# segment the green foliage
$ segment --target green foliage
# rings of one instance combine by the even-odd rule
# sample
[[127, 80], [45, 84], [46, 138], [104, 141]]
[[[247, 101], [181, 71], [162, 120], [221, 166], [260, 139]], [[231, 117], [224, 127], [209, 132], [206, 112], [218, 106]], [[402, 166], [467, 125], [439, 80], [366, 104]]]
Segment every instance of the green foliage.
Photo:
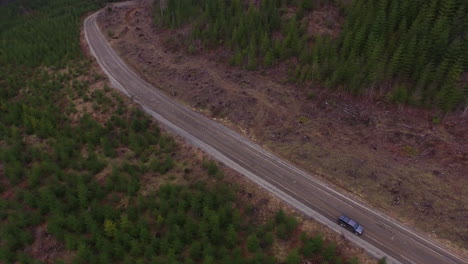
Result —
[[111, 220], [106, 219], [104, 223], [104, 231], [106, 235], [106, 236], [110, 237], [114, 237], [115, 236], [117, 231], [117, 227], [115, 223]]
[[[275, 55], [273, 51], [272, 33], [279, 30], [281, 25], [281, 11], [278, 9], [284, 5], [283, 1], [277, 0], [262, 1], [260, 5], [246, 4], [239, 0], [234, 1], [216, 0], [206, 0], [202, 1], [188, 0], [168, 0], [166, 9], [162, 9], [158, 1], [155, 1], [155, 20], [169, 27], [180, 27], [187, 22], [195, 20], [192, 37], [196, 38], [200, 38], [209, 46], [219, 45], [221, 43], [225, 43], [233, 50], [233, 56], [230, 61], [231, 65], [238, 66], [243, 66], [250, 70], [257, 70], [260, 64], [268, 67], [272, 65], [275, 59]], [[291, 44], [286, 48], [294, 47], [295, 52], [297, 49], [296, 40], [298, 39], [297, 30], [291, 33]], [[279, 53], [284, 53], [285, 46]]]
[[157, 172], [161, 174], [165, 174], [171, 170], [175, 165], [174, 160], [169, 156], [171, 155], [166, 155], [164, 159], [163, 160], [153, 159], [150, 163], [150, 168], [155, 172]]
[[[107, 96], [108, 88], [90, 91], [88, 81], [80, 81], [77, 77], [91, 75], [88, 61], [82, 58], [79, 46], [79, 28], [83, 14], [99, 6], [99, 2], [84, 0], [71, 1], [65, 0], [31, 0], [0, 6], [0, 93], [0, 160], [5, 178], [0, 187], [0, 195], [8, 198], [0, 200], [0, 263], [36, 263], [24, 252], [34, 241], [33, 232], [45, 224], [46, 231], [71, 252], [65, 262], [78, 263], [217, 263], [220, 258], [226, 263], [277, 263], [273, 256], [274, 233], [282, 229], [287, 237], [296, 229], [297, 221], [283, 212], [278, 214], [277, 221], [260, 227], [265, 232], [257, 233], [258, 220], [242, 213], [238, 208], [243, 208], [232, 189], [220, 180], [221, 172], [216, 163], [210, 161], [203, 163], [207, 174], [214, 177], [212, 186], [200, 181], [183, 186], [162, 184], [157, 190], [142, 190], [140, 179], [150, 171], [164, 174], [172, 170], [181, 161], [175, 160], [177, 148], [174, 139], [161, 133], [141, 110], [125, 106], [120, 96]], [[279, 27], [278, 16], [273, 10], [278, 1], [265, 1], [263, 8], [273, 13], [258, 18], [258, 9], [249, 7], [248, 19], [241, 19], [243, 7], [240, 0], [222, 3], [216, 0], [210, 0], [203, 9], [215, 23], [209, 25], [211, 34], [204, 37], [216, 40], [227, 37], [215, 32], [236, 26], [241, 34], [240, 47], [258, 60], [263, 54], [256, 45], [270, 45], [269, 37], [241, 40], [259, 25], [264, 28], [257, 32], [271, 32]], [[93, 114], [75, 109], [75, 100], [84, 100], [99, 108], [107, 105], [116, 109], [103, 124]], [[190, 18], [191, 11], [180, 10], [173, 15], [163, 14], [168, 23], [176, 27]], [[239, 16], [239, 21], [223, 21], [228, 15], [216, 11], [229, 8]], [[186, 0], [184, 8], [195, 7], [200, 2]], [[183, 8], [175, 1], [169, 1], [170, 8]], [[267, 17], [272, 19], [270, 24], [262, 21]], [[55, 263], [65, 263], [58, 258]]]
[[316, 254], [320, 253], [322, 251], [323, 245], [323, 239], [321, 235], [317, 235], [309, 239], [305, 239], [305, 242], [303, 242], [303, 246], [300, 251], [307, 258], [309, 258]]
[[[200, 39], [209, 46], [214, 46], [224, 43], [234, 52], [230, 64], [252, 70], [262, 67], [269, 68], [277, 62], [295, 56], [300, 64], [290, 80], [300, 83], [314, 79], [323, 82], [326, 87], [341, 87], [353, 93], [358, 94], [379, 85], [394, 87], [390, 94], [389, 99], [394, 102], [430, 106], [436, 106], [445, 111], [451, 111], [461, 104], [466, 104], [467, 99], [461, 79], [462, 73], [467, 71], [468, 59], [466, 40], [467, 27], [466, 16], [467, 2], [459, 0], [417, 0], [413, 1], [399, 0], [377, 0], [373, 1], [359, 0], [342, 5], [345, 22], [338, 38], [334, 39], [326, 35], [308, 36], [304, 26], [309, 22], [305, 13], [313, 11], [315, 2], [310, 0], [285, 1], [277, 0], [265, 0], [257, 5], [249, 5], [240, 1], [210, 0], [170, 0], [162, 18], [167, 26], [178, 27], [185, 23], [195, 20], [194, 32], [202, 32], [193, 36]], [[160, 17], [161, 8], [156, 8], [155, 16]], [[309, 41], [312, 36], [314, 45], [310, 46]], [[289, 10], [297, 10], [292, 15]]]
[[387, 257], [385, 257], [381, 258], [378, 262], [378, 264], [386, 264], [387, 263], [386, 258]]
[[336, 246], [332, 243], [330, 243], [325, 249], [322, 254], [323, 258], [327, 261], [330, 261], [335, 257], [336, 253]]
[[296, 230], [298, 224], [297, 219], [293, 216], [287, 216], [281, 208], [276, 214], [275, 217], [275, 221], [277, 225], [276, 234], [278, 238], [285, 240], [289, 239], [291, 236]]
[[391, 95], [391, 100], [394, 102], [399, 103], [403, 103], [408, 101], [408, 97], [409, 97], [407, 89], [404, 86], [398, 85], [395, 89]]
[[359, 264], [360, 263], [357, 257], [355, 257], [351, 258], [348, 262], [350, 264]]
[[433, 117], [431, 121], [432, 121], [433, 124], [437, 124], [436, 125], [441, 123], [441, 118], [438, 116], [434, 116], [436, 117]]
[[241, 51], [237, 51], [233, 57], [232, 57], [231, 61], [231, 65], [236, 66], [241, 66], [243, 63], [243, 59], [244, 61], [243, 55]]
[[247, 239], [247, 247], [249, 251], [250, 252], [252, 253], [257, 251], [259, 248], [259, 241], [256, 235], [250, 235]]
[[279, 209], [275, 215], [275, 222], [278, 224], [284, 223], [286, 220], [286, 215], [282, 209], [280, 209], [280, 211]]
[[208, 175], [219, 179], [223, 177], [222, 173], [219, 169], [219, 168], [215, 162], [211, 160], [207, 161], [206, 160], [203, 164], [203, 166], [207, 171]]
[[[0, 66], [3, 72], [5, 67], [9, 68], [13, 65], [23, 65], [32, 67], [40, 65], [55, 66], [64, 66], [70, 59], [74, 59], [82, 56], [80, 48], [79, 33], [80, 16], [90, 10], [95, 9], [99, 6], [94, 1], [84, 0], [73, 1], [59, 0], [53, 0], [45, 2], [39, 0], [27, 1], [23, 1], [6, 6], [1, 8], [0, 15], [2, 19], [0, 22]], [[54, 17], [52, 21], [47, 18]], [[4, 79], [1, 75], [0, 79]]]
[[297, 249], [293, 249], [289, 254], [286, 259], [286, 264], [300, 264], [302, 259], [301, 258], [299, 254]]
[[233, 248], [237, 245], [238, 241], [238, 234], [235, 229], [235, 228], [232, 224], [230, 225], [229, 225], [225, 239], [226, 239], [226, 246], [229, 248]]
[[273, 49], [268, 49], [265, 55], [263, 62], [264, 67], [268, 68], [269, 67], [273, 65], [274, 63], [274, 54], [272, 50]]
[[293, 216], [287, 216], [284, 223], [286, 227], [287, 232], [289, 233], [293, 233], [297, 228], [298, 224], [297, 219]]

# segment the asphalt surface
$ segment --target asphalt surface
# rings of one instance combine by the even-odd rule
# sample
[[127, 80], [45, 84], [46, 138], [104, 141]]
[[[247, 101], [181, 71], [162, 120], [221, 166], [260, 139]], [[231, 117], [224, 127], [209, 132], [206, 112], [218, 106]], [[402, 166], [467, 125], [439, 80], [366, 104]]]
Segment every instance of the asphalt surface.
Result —
[[[103, 36], [96, 22], [97, 12], [85, 19], [84, 26], [85, 36], [91, 51], [104, 71], [108, 76], [113, 86], [132, 98], [138, 103], [164, 127], [173, 133], [180, 135], [188, 142], [201, 149], [217, 160], [239, 172], [269, 191], [276, 195], [309, 217], [313, 218], [338, 232], [376, 258], [387, 257], [387, 263], [419, 263], [423, 264], [462, 263], [468, 263], [467, 259], [462, 259], [454, 255], [441, 246], [390, 218], [338, 192], [325, 183], [265, 150], [247, 138], [203, 116], [180, 104], [142, 79], [122, 61]], [[364, 226], [365, 230], [363, 235], [358, 237], [338, 225], [337, 220], [341, 214], [346, 214]]]

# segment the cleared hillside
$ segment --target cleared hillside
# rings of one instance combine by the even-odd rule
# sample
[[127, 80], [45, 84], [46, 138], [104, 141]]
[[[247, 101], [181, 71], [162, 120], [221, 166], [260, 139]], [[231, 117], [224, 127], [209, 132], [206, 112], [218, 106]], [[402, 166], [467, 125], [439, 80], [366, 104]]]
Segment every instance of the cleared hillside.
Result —
[[284, 263], [297, 264], [304, 260], [323, 261], [338, 263], [374, 263], [341, 239], [316, 223], [299, 218], [283, 211], [278, 201], [239, 179], [239, 175], [219, 167], [200, 153], [160, 130], [157, 124], [129, 99], [110, 88], [94, 63], [84, 55], [85, 48], [80, 41], [80, 28], [84, 14], [97, 9], [103, 4], [85, 0], [33, 0], [0, 7], [0, 257], [0, 263], [165, 263]]
[[[464, 176], [467, 169], [466, 156], [467, 151], [468, 123], [462, 112], [445, 112], [391, 103], [388, 96], [377, 96], [377, 88], [356, 96], [344, 90], [325, 89], [320, 81], [300, 83], [293, 82], [287, 71], [294, 72], [299, 59], [291, 57], [273, 65], [269, 68], [259, 67], [257, 71], [229, 65], [235, 53], [222, 43], [211, 43], [193, 38], [192, 29], [195, 18], [181, 27], [170, 28], [153, 20], [161, 21], [161, 13], [157, 6], [151, 7], [145, 0], [130, 6], [109, 8], [98, 16], [98, 23], [112, 46], [127, 63], [137, 70], [140, 75], [178, 101], [249, 137], [256, 142], [304, 169], [333, 184], [344, 192], [348, 192], [408, 223], [430, 233], [434, 237], [450, 240], [466, 248], [466, 231], [463, 227], [468, 182]], [[310, 34], [328, 34], [337, 39], [344, 21], [337, 6], [327, 3], [316, 6], [306, 17], [310, 17]], [[326, 27], [327, 16], [336, 18]]]
[[[430, 107], [436, 106], [447, 111], [466, 106], [466, 74], [468, 63], [468, 46], [466, 40], [468, 25], [468, 2], [460, 0], [419, 0], [411, 1], [401, 0], [391, 1], [387, 0], [323, 1], [297, 0], [230, 1], [220, 0], [168, 0], [164, 9], [157, 5], [154, 12], [163, 14], [163, 18], [156, 21], [172, 28], [180, 28], [190, 23], [192, 35], [187, 40], [188, 49], [194, 52], [200, 48], [224, 46], [231, 50], [231, 64], [254, 70], [261, 68], [268, 68], [294, 57], [295, 63], [288, 64], [290, 81], [302, 83], [317, 82], [330, 89], [344, 90], [356, 94], [373, 92], [392, 101]], [[320, 14], [313, 12], [326, 5], [325, 13], [336, 8], [340, 11], [338, 16], [326, 16], [321, 29], [314, 31], [313, 22]], [[337, 29], [334, 24], [344, 21]]]

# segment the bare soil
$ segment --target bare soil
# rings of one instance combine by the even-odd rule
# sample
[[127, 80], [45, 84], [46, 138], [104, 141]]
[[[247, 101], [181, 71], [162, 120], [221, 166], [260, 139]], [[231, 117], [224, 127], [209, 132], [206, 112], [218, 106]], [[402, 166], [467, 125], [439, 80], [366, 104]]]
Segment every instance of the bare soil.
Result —
[[[222, 48], [206, 50], [201, 49], [194, 55], [188, 55], [184, 42], [190, 29], [166, 30], [154, 26], [153, 9], [143, 2], [136, 6], [110, 8], [99, 16], [98, 20], [103, 31], [119, 54], [147, 80], [189, 107], [241, 132], [263, 146], [312, 173], [333, 184], [343, 191], [397, 218], [409, 225], [415, 226], [430, 236], [450, 245], [460, 247], [465, 251], [468, 247], [468, 119], [461, 113], [445, 114], [439, 124], [432, 119], [442, 115], [435, 111], [390, 104], [383, 100], [365, 96], [356, 97], [343, 92], [325, 90], [318, 84], [298, 85], [287, 82], [286, 72], [294, 63], [293, 59], [271, 69], [252, 72], [228, 66], [230, 53]], [[325, 30], [310, 25], [311, 30], [321, 33]], [[319, 14], [311, 14], [319, 21], [324, 21]], [[340, 27], [331, 20], [330, 28]]]
[[34, 237], [34, 242], [29, 246], [25, 248], [24, 252], [29, 255], [42, 262], [47, 263], [53, 263], [56, 259], [61, 259], [65, 261], [65, 263], [70, 263], [75, 253], [67, 250], [63, 244], [55, 239], [47, 230], [47, 223], [45, 223], [32, 229], [32, 233]]
[[333, 4], [328, 3], [318, 7], [306, 16], [307, 26], [307, 32], [309, 36], [322, 35], [328, 35], [334, 38], [338, 37], [341, 31], [344, 20], [344, 18], [340, 15], [339, 8]]

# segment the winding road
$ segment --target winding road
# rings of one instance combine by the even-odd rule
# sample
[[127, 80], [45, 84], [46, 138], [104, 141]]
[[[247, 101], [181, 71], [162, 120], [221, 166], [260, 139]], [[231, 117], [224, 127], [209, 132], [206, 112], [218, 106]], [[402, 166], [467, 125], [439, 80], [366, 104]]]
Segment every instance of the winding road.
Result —
[[[163, 126], [171, 132], [181, 136], [188, 142], [201, 149], [220, 162], [244, 175], [308, 216], [338, 232], [376, 258], [387, 257], [387, 263], [419, 263], [423, 264], [468, 263], [468, 259], [462, 259], [436, 243], [403, 225], [397, 221], [338, 192], [324, 182], [279, 158], [243, 136], [197, 113], [175, 101], [145, 81], [126, 65], [105, 39], [96, 22], [98, 11], [87, 18], [84, 23], [84, 32], [91, 52], [103, 70], [108, 76], [113, 86], [132, 98], [139, 104]], [[340, 227], [335, 220], [343, 213], [355, 219], [365, 227], [365, 233], [358, 237]]]

